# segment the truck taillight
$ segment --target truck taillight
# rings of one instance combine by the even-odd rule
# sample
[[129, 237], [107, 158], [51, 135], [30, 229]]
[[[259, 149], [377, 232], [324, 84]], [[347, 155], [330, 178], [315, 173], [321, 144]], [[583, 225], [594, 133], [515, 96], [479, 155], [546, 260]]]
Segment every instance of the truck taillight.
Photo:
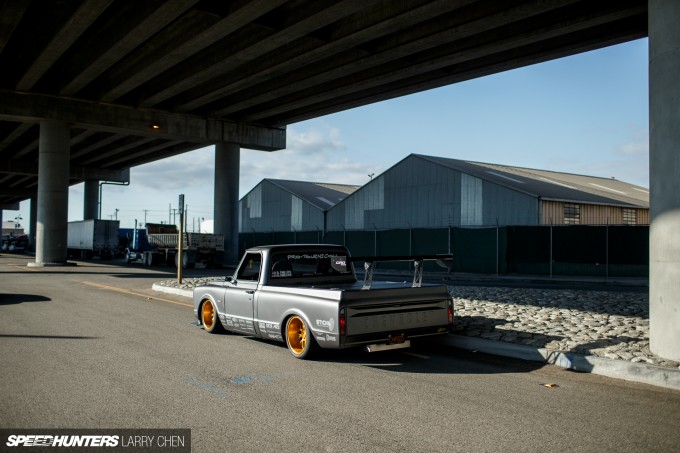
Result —
[[339, 315], [339, 332], [342, 337], [346, 334], [346, 324], [345, 309], [341, 309]]
[[453, 302], [450, 298], [448, 304], [448, 323], [451, 324], [453, 323]]

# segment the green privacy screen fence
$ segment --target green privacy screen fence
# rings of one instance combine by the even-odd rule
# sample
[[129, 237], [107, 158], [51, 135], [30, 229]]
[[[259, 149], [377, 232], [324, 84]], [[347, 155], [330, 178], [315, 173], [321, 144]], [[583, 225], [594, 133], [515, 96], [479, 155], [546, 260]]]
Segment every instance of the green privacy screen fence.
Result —
[[[328, 243], [345, 245], [354, 256], [385, 256], [453, 253], [453, 272], [493, 274], [527, 274], [613, 277], [618, 276], [647, 277], [649, 269], [649, 226], [590, 226], [570, 225], [566, 226], [513, 226], [482, 228], [463, 228], [405, 229], [365, 231], [316, 231], [294, 232], [240, 233], [240, 252], [257, 245], [296, 243]], [[394, 263], [388, 267], [397, 269], [409, 265]], [[430, 262], [428, 270], [443, 270]]]

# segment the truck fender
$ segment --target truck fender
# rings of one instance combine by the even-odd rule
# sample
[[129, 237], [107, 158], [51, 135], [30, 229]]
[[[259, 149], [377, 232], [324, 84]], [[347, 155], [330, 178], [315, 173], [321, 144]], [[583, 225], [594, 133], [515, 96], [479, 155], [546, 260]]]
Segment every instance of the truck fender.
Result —
[[286, 328], [286, 324], [288, 320], [291, 316], [298, 316], [303, 319], [305, 323], [314, 335], [314, 326], [306, 314], [298, 309], [290, 309], [285, 311], [281, 319], [280, 326], [282, 336], [284, 343], [286, 340], [286, 334], [285, 330]]
[[306, 314], [298, 309], [290, 309], [284, 313], [280, 325], [282, 338], [285, 343], [286, 339], [286, 332], [285, 332], [287, 320], [292, 316], [296, 315], [303, 319], [303, 320], [311, 332], [312, 336], [317, 343], [318, 344], [323, 347], [328, 347], [339, 342], [337, 333], [333, 332], [328, 332], [323, 330], [319, 330], [314, 320], [310, 319]]

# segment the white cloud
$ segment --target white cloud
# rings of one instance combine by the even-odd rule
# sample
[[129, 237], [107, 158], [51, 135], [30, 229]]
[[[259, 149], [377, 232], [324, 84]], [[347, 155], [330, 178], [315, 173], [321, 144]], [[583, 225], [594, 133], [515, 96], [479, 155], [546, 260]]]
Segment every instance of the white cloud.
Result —
[[367, 182], [369, 173], [379, 173], [385, 169], [353, 161], [347, 158], [346, 147], [342, 139], [340, 131], [336, 128], [325, 127], [323, 128], [312, 128], [301, 133], [291, 128], [287, 132], [288, 137], [286, 150], [269, 153], [246, 150], [242, 153], [241, 162], [241, 196], [248, 192], [264, 178], [363, 185]]
[[155, 162], [132, 168], [130, 177], [132, 185], [138, 189], [147, 189], [158, 192], [185, 190], [191, 187], [201, 187], [208, 184], [212, 187], [214, 176], [214, 146], [208, 147], [185, 153]]
[[636, 157], [634, 156], [648, 157], [649, 153], [649, 145], [648, 140], [644, 142], [632, 142], [623, 144], [620, 148], [619, 152], [625, 156], [629, 156]]
[[289, 128], [287, 132], [287, 145], [286, 150], [298, 154], [315, 154], [320, 152], [335, 151], [340, 151], [346, 148], [340, 137], [340, 131], [335, 128], [326, 128], [326, 130], [312, 129], [305, 132], [299, 132], [294, 129]]

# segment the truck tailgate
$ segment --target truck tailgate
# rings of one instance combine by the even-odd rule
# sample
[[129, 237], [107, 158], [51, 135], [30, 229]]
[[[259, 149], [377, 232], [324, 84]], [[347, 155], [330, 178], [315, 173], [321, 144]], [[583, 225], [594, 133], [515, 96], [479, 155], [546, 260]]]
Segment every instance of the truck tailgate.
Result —
[[344, 292], [343, 301], [346, 308], [347, 330], [347, 337], [359, 342], [382, 338], [379, 334], [387, 338], [387, 334], [409, 333], [433, 333], [432, 329], [442, 328], [448, 325], [448, 292], [445, 286], [423, 287], [413, 288], [388, 288], [380, 289], [376, 288], [366, 291], [354, 291]]

